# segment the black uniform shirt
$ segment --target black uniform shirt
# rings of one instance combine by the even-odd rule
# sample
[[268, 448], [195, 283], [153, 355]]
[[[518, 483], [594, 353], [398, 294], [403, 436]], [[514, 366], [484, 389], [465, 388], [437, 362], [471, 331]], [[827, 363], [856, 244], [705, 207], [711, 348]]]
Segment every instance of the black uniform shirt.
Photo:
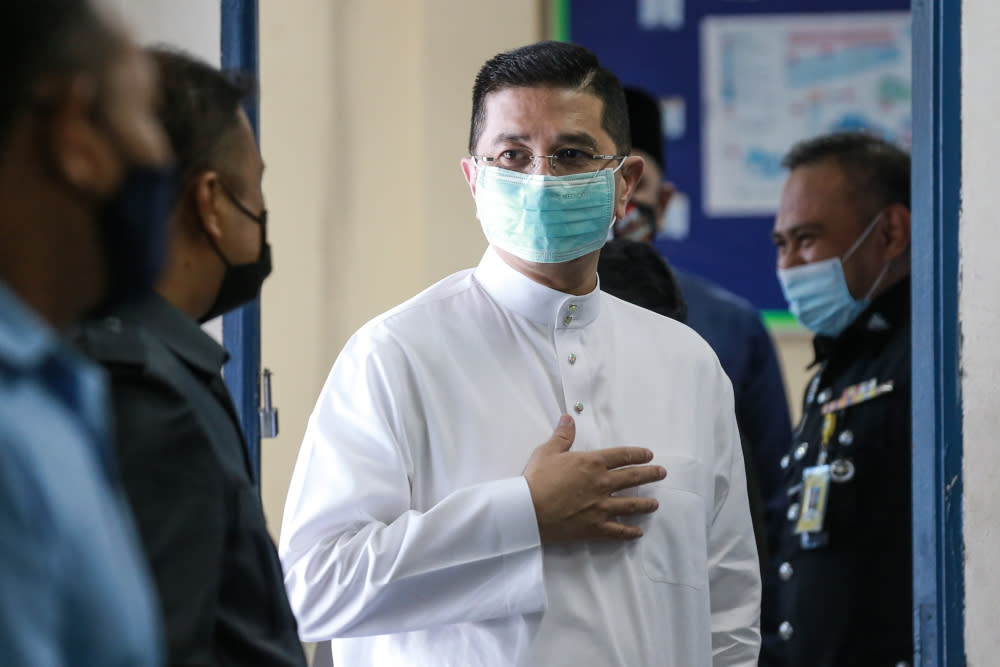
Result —
[[[788, 493], [789, 508], [779, 556], [781, 634], [789, 667], [894, 666], [912, 662], [912, 599], [910, 281], [906, 279], [884, 292], [838, 338], [816, 337], [814, 344], [819, 370], [806, 391], [802, 417], [788, 455], [782, 461]], [[823, 530], [806, 544], [794, 531], [801, 510], [803, 469], [817, 465], [825, 428], [828, 432], [827, 459], [833, 478], [830, 482]]]
[[267, 531], [257, 489], [251, 477], [246, 447], [234, 408], [219, 371], [229, 355], [190, 318], [158, 296], [86, 328], [79, 337], [82, 349], [110, 371], [121, 475], [157, 585], [165, 621], [169, 662], [174, 665], [302, 666], [306, 664], [284, 588], [280, 561]]

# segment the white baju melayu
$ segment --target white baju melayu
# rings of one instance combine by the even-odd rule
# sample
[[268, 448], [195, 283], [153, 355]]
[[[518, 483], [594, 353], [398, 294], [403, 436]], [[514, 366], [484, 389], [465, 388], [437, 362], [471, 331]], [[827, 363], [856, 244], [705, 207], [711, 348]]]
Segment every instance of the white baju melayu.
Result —
[[[575, 297], [540, 285], [512, 269], [490, 248], [477, 269], [457, 273], [365, 325], [349, 341], [336, 362], [311, 417], [289, 491], [279, 546], [286, 586], [304, 641], [332, 640], [336, 667], [368, 666], [487, 667], [510, 665], [648, 666], [755, 665], [759, 646], [759, 573], [730, 384], [707, 344], [685, 326], [600, 292]], [[658, 499], [659, 510], [636, 520], [645, 533], [638, 541], [541, 545], [530, 493], [522, 472], [534, 448], [549, 438], [561, 412], [576, 417], [576, 451], [623, 445], [645, 445], [668, 471], [667, 479], [637, 489]]]

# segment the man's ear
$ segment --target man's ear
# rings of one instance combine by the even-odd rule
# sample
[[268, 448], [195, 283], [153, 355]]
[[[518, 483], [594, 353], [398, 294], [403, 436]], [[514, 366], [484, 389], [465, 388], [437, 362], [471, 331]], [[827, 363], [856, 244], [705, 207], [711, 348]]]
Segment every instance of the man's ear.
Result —
[[478, 168], [473, 158], [469, 157], [461, 158], [461, 168], [464, 176], [474, 199], [476, 195], [476, 181], [478, 174]]
[[57, 83], [51, 83], [52, 89], [43, 94], [51, 99], [50, 129], [48, 139], [56, 167], [71, 186], [82, 192], [101, 195], [110, 193], [121, 178], [123, 168], [106, 135], [93, 121], [93, 111], [98, 99], [96, 82], [92, 75], [82, 73], [73, 77], [60, 90], [56, 90]]
[[639, 181], [642, 175], [644, 164], [643, 158], [636, 155], [630, 155], [625, 161], [619, 172], [623, 182], [623, 188], [616, 188], [614, 211], [615, 218], [618, 220], [624, 219], [627, 204]]
[[192, 186], [194, 201], [194, 209], [197, 215], [197, 222], [217, 245], [225, 235], [220, 214], [219, 197], [221, 193], [221, 187], [218, 173], [214, 171], [201, 172], [196, 178]]
[[885, 221], [878, 232], [882, 242], [884, 257], [885, 261], [890, 261], [902, 256], [908, 255], [911, 241], [911, 212], [907, 207], [901, 204], [891, 204], [883, 214]]

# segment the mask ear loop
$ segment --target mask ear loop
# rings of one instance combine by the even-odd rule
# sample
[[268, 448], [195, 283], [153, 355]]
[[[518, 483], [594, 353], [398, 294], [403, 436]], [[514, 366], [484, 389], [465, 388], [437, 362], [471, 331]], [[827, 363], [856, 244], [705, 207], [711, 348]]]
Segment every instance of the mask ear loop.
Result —
[[[840, 260], [842, 266], [869, 236], [883, 216], [884, 210], [878, 213], [872, 220], [864, 232]], [[890, 266], [890, 262], [886, 262], [883, 267], [878, 276], [862, 300], [868, 300], [879, 286], [887, 273]]]
[[876, 225], [881, 219], [884, 213], [884, 209], [876, 215], [869, 224], [863, 233], [849, 249], [840, 259], [842, 264], [846, 262], [853, 254], [864, 242], [869, 236]]

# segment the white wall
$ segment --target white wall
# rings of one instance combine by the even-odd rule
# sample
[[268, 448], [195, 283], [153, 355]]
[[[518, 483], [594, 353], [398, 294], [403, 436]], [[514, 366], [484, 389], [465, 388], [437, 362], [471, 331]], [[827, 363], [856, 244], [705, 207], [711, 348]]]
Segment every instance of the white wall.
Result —
[[220, 62], [221, 0], [99, 0], [102, 4], [123, 18], [134, 38], [144, 45], [167, 44], [184, 49], [217, 66]]
[[288, 484], [307, 421], [325, 377], [344, 342], [364, 322], [452, 272], [475, 264], [486, 246], [458, 162], [466, 152], [473, 78], [484, 61], [495, 53], [542, 38], [540, 0], [479, 1], [455, 0], [286, 0], [260, 2], [261, 50], [261, 145], [267, 167], [264, 188], [268, 203], [275, 267], [262, 295], [262, 364], [274, 371], [273, 387], [282, 422], [279, 438], [262, 442], [262, 493], [270, 530], [277, 536]]
[[997, 631], [997, 604], [1000, 599], [1000, 579], [995, 562], [1000, 551], [1000, 369], [1000, 262], [996, 261], [1000, 252], [1000, 197], [997, 193], [997, 175], [1000, 171], [1000, 93], [996, 71], [1000, 38], [1000, 7], [995, 0], [964, 0], [962, 7], [962, 124], [962, 209], [960, 237], [962, 279], [960, 297], [960, 316], [962, 339], [962, 381], [964, 460], [964, 536], [966, 547], [965, 587], [966, 601], [966, 643], [969, 666], [996, 665], [1000, 651], [1000, 635]]

